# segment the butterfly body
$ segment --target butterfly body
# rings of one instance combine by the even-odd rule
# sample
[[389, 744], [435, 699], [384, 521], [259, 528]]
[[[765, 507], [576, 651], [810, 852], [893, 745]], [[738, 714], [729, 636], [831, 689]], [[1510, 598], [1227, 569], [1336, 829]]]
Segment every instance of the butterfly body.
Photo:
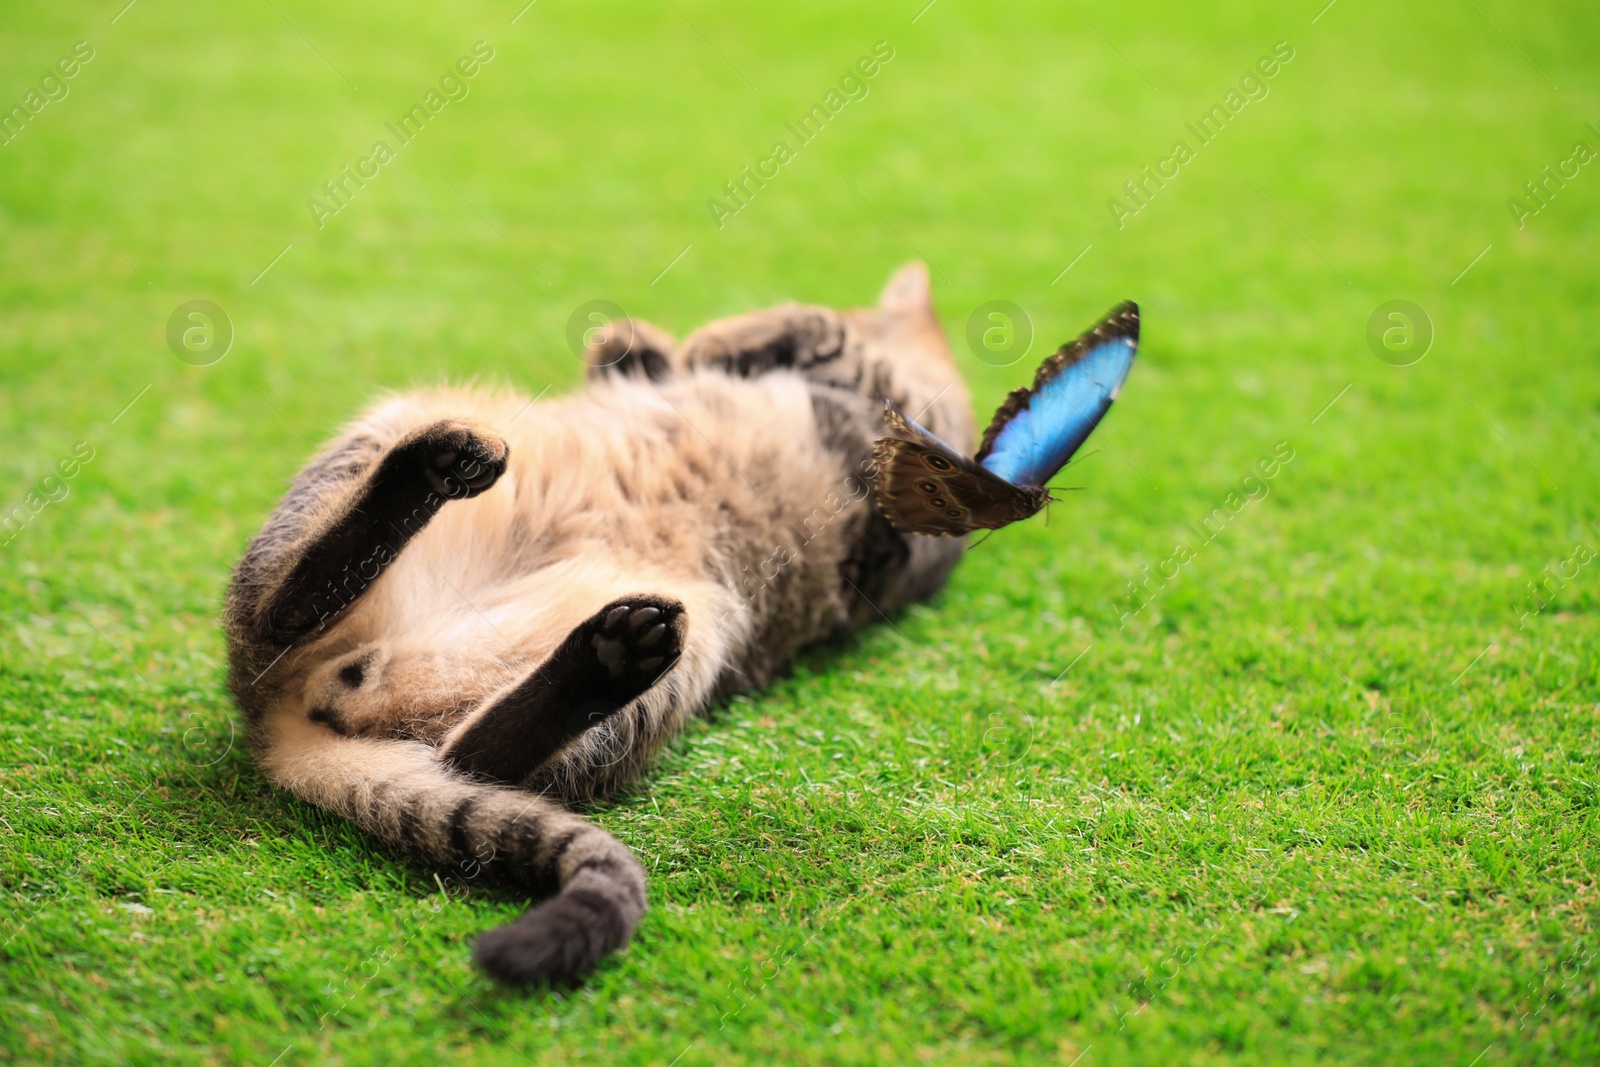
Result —
[[909, 419], [890, 401], [884, 419], [892, 434], [878, 438], [873, 449], [876, 466], [874, 489], [879, 508], [894, 526], [904, 532], [959, 536], [977, 529], [995, 529], [1034, 515], [1053, 499], [1044, 484], [1071, 458], [1110, 408], [1132, 364], [1139, 338], [1138, 306], [1126, 301], [1079, 338], [1063, 346], [1040, 366], [1032, 388], [1020, 388], [1009, 394], [986, 431], [976, 457], [969, 459]]

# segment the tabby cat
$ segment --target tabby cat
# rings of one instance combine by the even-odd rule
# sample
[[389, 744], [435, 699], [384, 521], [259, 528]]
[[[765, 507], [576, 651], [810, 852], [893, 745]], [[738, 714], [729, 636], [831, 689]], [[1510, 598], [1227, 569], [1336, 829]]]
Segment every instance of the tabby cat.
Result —
[[960, 555], [963, 541], [896, 532], [869, 501], [873, 443], [889, 399], [957, 448], [972, 448], [970, 401], [932, 307], [926, 268], [912, 263], [892, 276], [877, 307], [843, 312], [793, 304], [715, 322], [679, 342], [644, 322], [622, 321], [592, 339], [586, 388], [571, 397], [530, 401], [512, 392], [439, 388], [385, 398], [344, 430], [302, 471], [236, 566], [225, 607], [231, 685], [259, 765], [276, 784], [432, 861], [504, 870], [546, 901], [474, 942], [475, 960], [494, 977], [515, 983], [571, 979], [626, 942], [647, 907], [644, 871], [624, 844], [563, 805], [602, 797], [638, 776], [661, 743], [720, 696], [765, 685], [807, 644], [841, 635], [937, 591]]

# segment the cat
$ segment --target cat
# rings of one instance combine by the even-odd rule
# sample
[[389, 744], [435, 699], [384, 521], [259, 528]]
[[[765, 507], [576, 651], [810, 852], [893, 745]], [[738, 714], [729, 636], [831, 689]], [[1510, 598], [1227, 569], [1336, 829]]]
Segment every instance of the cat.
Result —
[[837, 637], [936, 593], [961, 555], [964, 541], [897, 532], [872, 505], [873, 449], [888, 399], [959, 449], [972, 447], [971, 401], [934, 312], [926, 267], [912, 262], [892, 275], [876, 307], [841, 312], [792, 304], [709, 323], [680, 343], [652, 324], [624, 319], [590, 339], [586, 388], [572, 396], [531, 401], [512, 392], [438, 387], [382, 399], [337, 436], [298, 476], [236, 566], [225, 602], [230, 684], [259, 767], [275, 784], [433, 862], [503, 869], [544, 900], [516, 921], [479, 936], [472, 951], [482, 969], [508, 984], [572, 981], [628, 940], [647, 907], [643, 867], [621, 842], [564, 805], [605, 797], [639, 776], [662, 743], [720, 697], [766, 685], [808, 644]]

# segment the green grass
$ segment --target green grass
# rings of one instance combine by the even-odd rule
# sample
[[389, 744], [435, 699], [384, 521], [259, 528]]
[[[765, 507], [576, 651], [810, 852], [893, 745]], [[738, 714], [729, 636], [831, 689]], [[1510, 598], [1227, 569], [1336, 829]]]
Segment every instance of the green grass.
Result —
[[[94, 457], [0, 552], [0, 720], [4, 724], [0, 1050], [18, 1062], [107, 1063], [951, 1063], [1576, 1063], [1600, 1060], [1596, 951], [1600, 567], [1584, 565], [1537, 616], [1519, 620], [1529, 580], [1600, 542], [1597, 510], [1600, 165], [1590, 163], [1519, 231], [1505, 202], [1582, 140], [1600, 148], [1600, 19], [1590, 5], [1481, 0], [1408, 12], [1369, 2], [1210, 5], [1016, 4], [855, 5], [563, 4], [398, 5], [187, 5], [29, 4], [0, 27], [0, 106], [10, 107], [80, 38], [97, 54], [0, 155], [0, 505], [11, 509], [83, 440]], [[632, 946], [574, 992], [510, 993], [470, 969], [467, 941], [525, 904], [505, 887], [451, 881], [267, 786], [230, 734], [217, 611], [230, 564], [316, 442], [379, 390], [456, 377], [575, 389], [582, 371], [563, 341], [572, 309], [599, 297], [674, 329], [788, 298], [844, 305], [870, 300], [890, 268], [919, 253], [933, 263], [941, 313], [956, 338], [979, 303], [1006, 298], [1027, 308], [1039, 338], [1023, 363], [996, 369], [957, 347], [983, 413], [1047, 351], [1124, 296], [1144, 305], [1145, 351], [1068, 500], [972, 552], [942, 597], [842, 647], [816, 651], [770, 691], [733, 701], [679, 740], [634, 794], [593, 813], [649, 866], [654, 906]], [[481, 38], [496, 55], [444, 111], [319, 232], [305, 204]], [[1282, 39], [1296, 50], [1269, 87], [1119, 231], [1106, 204]], [[705, 205], [881, 39], [895, 58], [722, 230]], [[197, 297], [223, 305], [237, 334], [221, 362], [193, 368], [167, 350], [167, 316]], [[1437, 336], [1422, 362], [1396, 369], [1367, 349], [1368, 316], [1392, 298], [1422, 305]], [[1281, 441], [1295, 456], [1209, 545], [1193, 531]], [[1182, 542], [1194, 555], [1142, 613], [1119, 626], [1128, 586]]]

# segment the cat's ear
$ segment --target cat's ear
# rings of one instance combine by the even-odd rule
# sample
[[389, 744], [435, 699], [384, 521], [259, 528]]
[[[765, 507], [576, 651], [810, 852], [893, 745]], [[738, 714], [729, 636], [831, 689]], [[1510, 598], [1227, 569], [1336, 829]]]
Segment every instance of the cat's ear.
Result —
[[889, 279], [880, 297], [880, 307], [887, 311], [932, 314], [931, 284], [927, 266], [920, 261], [912, 261], [899, 268]]
[[619, 376], [635, 376], [659, 381], [671, 377], [677, 365], [674, 355], [677, 345], [671, 334], [641, 319], [621, 318], [612, 321], [603, 328], [592, 332], [586, 345], [583, 355], [591, 379]]

